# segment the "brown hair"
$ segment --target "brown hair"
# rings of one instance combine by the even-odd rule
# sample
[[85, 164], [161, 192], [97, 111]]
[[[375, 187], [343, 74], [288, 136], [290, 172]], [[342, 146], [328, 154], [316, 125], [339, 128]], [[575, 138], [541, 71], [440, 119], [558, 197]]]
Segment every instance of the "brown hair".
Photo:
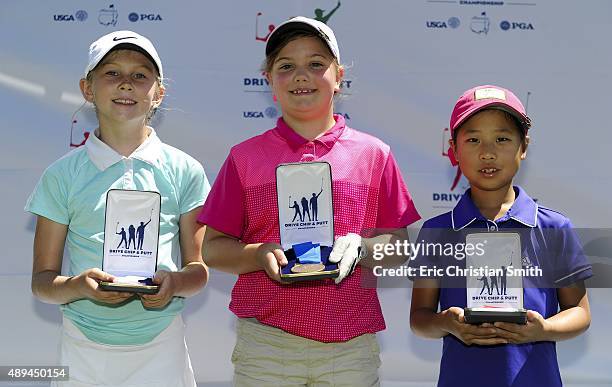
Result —
[[273, 65], [281, 50], [290, 42], [301, 38], [310, 37], [315, 37], [320, 39], [335, 64], [338, 70], [341, 66], [329, 48], [326, 42], [316, 33], [307, 29], [298, 28], [290, 30], [278, 38], [278, 42], [266, 57], [262, 65], [261, 70], [267, 73], [270, 73]]

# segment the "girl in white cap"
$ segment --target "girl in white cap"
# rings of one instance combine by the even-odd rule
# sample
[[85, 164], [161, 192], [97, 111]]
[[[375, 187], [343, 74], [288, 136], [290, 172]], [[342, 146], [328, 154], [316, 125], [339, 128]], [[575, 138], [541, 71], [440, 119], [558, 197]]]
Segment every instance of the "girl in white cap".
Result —
[[[185, 298], [198, 292], [207, 281], [208, 272], [200, 253], [204, 229], [195, 219], [208, 192], [209, 185], [202, 166], [182, 151], [162, 143], [148, 122], [164, 97], [162, 62], [149, 39], [130, 31], [116, 31], [98, 39], [90, 46], [89, 59], [80, 87], [84, 98], [95, 106], [99, 126], [82, 147], [75, 149], [47, 168], [27, 202], [26, 210], [38, 216], [34, 244], [32, 291], [37, 298], [47, 303], [60, 304], [63, 312], [63, 328], [59, 364], [69, 366], [70, 381], [58, 385], [81, 386], [196, 386], [186, 346], [181, 312]], [[158, 293], [148, 295], [101, 290], [99, 282], [113, 282], [115, 277], [101, 270], [104, 235], [106, 196], [109, 189], [117, 189], [159, 192], [162, 199], [157, 268], [153, 282], [160, 287]], [[67, 276], [61, 273], [63, 251], [67, 243], [70, 258]], [[182, 260], [174, 263], [180, 249]]]
[[[333, 113], [334, 95], [339, 91], [344, 72], [336, 39], [332, 30], [320, 21], [297, 16], [278, 26], [267, 40], [265, 72], [273, 93], [283, 113], [276, 127], [233, 147], [219, 174], [198, 220], [207, 226], [204, 244], [205, 260], [211, 267], [239, 275], [233, 290], [230, 308], [238, 318], [238, 338], [232, 359], [235, 366], [234, 380], [237, 386], [378, 386], [379, 351], [375, 333], [385, 328], [376, 288], [363, 286], [363, 281], [371, 278], [365, 267], [371, 267], [374, 238], [361, 238], [365, 231], [377, 228], [391, 230], [378, 238], [377, 242], [389, 241], [392, 234], [403, 235], [404, 228], [419, 217], [388, 145], [376, 138], [348, 127], [343, 116]], [[278, 269], [289, 264], [280, 243], [275, 171], [280, 163], [316, 161], [329, 162], [332, 170], [333, 209], [335, 241], [328, 261], [340, 264], [338, 278], [290, 284], [282, 283]], [[309, 200], [303, 198], [303, 215], [315, 215], [316, 204], [307, 212]]]

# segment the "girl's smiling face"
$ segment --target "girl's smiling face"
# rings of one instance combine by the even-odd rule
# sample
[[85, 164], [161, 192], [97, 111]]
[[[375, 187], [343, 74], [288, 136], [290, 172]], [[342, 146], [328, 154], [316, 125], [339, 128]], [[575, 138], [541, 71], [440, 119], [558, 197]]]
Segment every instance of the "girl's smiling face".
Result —
[[315, 119], [324, 117], [333, 113], [333, 99], [335, 92], [339, 90], [339, 86], [343, 75], [343, 69], [338, 66], [327, 46], [318, 37], [301, 37], [287, 43], [279, 52], [266, 75], [273, 92], [276, 97], [284, 115], [288, 115], [300, 120]]
[[462, 124], [457, 134], [456, 142], [453, 144], [456, 157], [462, 172], [469, 181], [473, 191], [507, 191], [512, 184], [513, 179], [526, 155], [526, 150], [529, 140], [528, 136], [523, 140], [520, 133], [520, 128], [501, 110], [487, 109], [477, 113]]
[[120, 49], [109, 54], [92, 72], [87, 80], [82, 80], [81, 85], [84, 97], [90, 102], [94, 103], [98, 117], [101, 126], [113, 123], [125, 123], [132, 121], [140, 120], [145, 124], [153, 108], [157, 107], [162, 101], [164, 88], [158, 83], [158, 75], [154, 65], [146, 56], [137, 51]]

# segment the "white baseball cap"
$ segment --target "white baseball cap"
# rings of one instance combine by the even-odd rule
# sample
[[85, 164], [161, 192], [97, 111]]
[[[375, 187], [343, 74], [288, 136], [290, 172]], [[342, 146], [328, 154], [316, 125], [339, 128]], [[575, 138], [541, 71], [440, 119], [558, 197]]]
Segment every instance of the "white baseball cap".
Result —
[[101, 37], [92, 43], [89, 48], [89, 58], [88, 63], [85, 69], [85, 77], [87, 77], [88, 73], [95, 68], [106, 55], [112, 50], [119, 46], [138, 51], [142, 53], [150, 59], [156, 65], [160, 78], [163, 78], [163, 74], [162, 63], [156, 50], [150, 40], [143, 36], [132, 31], [124, 30], [122, 31], [115, 31]]
[[340, 56], [338, 44], [334, 33], [330, 27], [323, 23], [314, 19], [301, 16], [296, 16], [282, 23], [275, 28], [267, 40], [266, 49], [266, 56], [268, 56], [276, 47], [279, 43], [282, 35], [290, 30], [303, 29], [314, 32], [316, 34], [326, 43], [336, 60], [340, 63]]

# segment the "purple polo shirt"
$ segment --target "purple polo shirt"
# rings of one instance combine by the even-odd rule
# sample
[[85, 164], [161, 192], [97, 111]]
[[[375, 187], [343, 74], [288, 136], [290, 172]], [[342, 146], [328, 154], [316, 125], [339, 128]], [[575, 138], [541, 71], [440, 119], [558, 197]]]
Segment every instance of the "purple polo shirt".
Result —
[[[541, 283], [547, 287], [537, 288], [537, 279], [523, 277], [524, 308], [539, 312], [545, 319], [558, 313], [559, 307], [556, 288], [551, 287], [567, 286], [572, 283], [592, 277], [592, 269], [583, 253], [578, 239], [573, 231], [570, 220], [560, 213], [540, 206], [532, 200], [524, 190], [515, 186], [516, 199], [509, 211], [500, 219], [493, 221], [484, 218], [472, 200], [468, 189], [453, 210], [428, 220], [423, 225], [416, 241], [452, 243], [465, 242], [465, 234], [480, 229], [494, 231], [508, 229], [521, 234], [523, 268], [532, 265], [540, 267], [544, 273]], [[555, 342], [546, 341], [516, 345], [512, 344], [490, 346], [466, 345], [454, 336], [449, 334], [443, 338], [443, 347], [438, 386], [468, 385], [472, 387], [562, 386], [557, 359]], [[466, 308], [466, 289], [456, 285], [461, 278], [445, 279], [441, 280], [439, 306], [441, 311], [453, 306]], [[433, 257], [417, 256], [411, 266], [428, 265], [457, 265], [457, 260], [451, 257]]]
[[[274, 128], [234, 146], [220, 171], [199, 217], [198, 221], [226, 234], [234, 236], [245, 243], [280, 242], [275, 170], [278, 164], [305, 161], [325, 161], [331, 164], [335, 237], [353, 233], [361, 234], [375, 228], [402, 228], [420, 219], [388, 145], [372, 136], [347, 127], [342, 115], [335, 115], [336, 124], [321, 136], [311, 142], [300, 136], [280, 118]], [[376, 289], [363, 287], [361, 283], [362, 269], [358, 266], [354, 273], [337, 285], [331, 279], [288, 284], [281, 284], [272, 280], [262, 271], [241, 274], [233, 288], [230, 309], [240, 318], [256, 317], [261, 323], [278, 328], [295, 335], [323, 342], [343, 342], [366, 333], [374, 333], [386, 328]]]

